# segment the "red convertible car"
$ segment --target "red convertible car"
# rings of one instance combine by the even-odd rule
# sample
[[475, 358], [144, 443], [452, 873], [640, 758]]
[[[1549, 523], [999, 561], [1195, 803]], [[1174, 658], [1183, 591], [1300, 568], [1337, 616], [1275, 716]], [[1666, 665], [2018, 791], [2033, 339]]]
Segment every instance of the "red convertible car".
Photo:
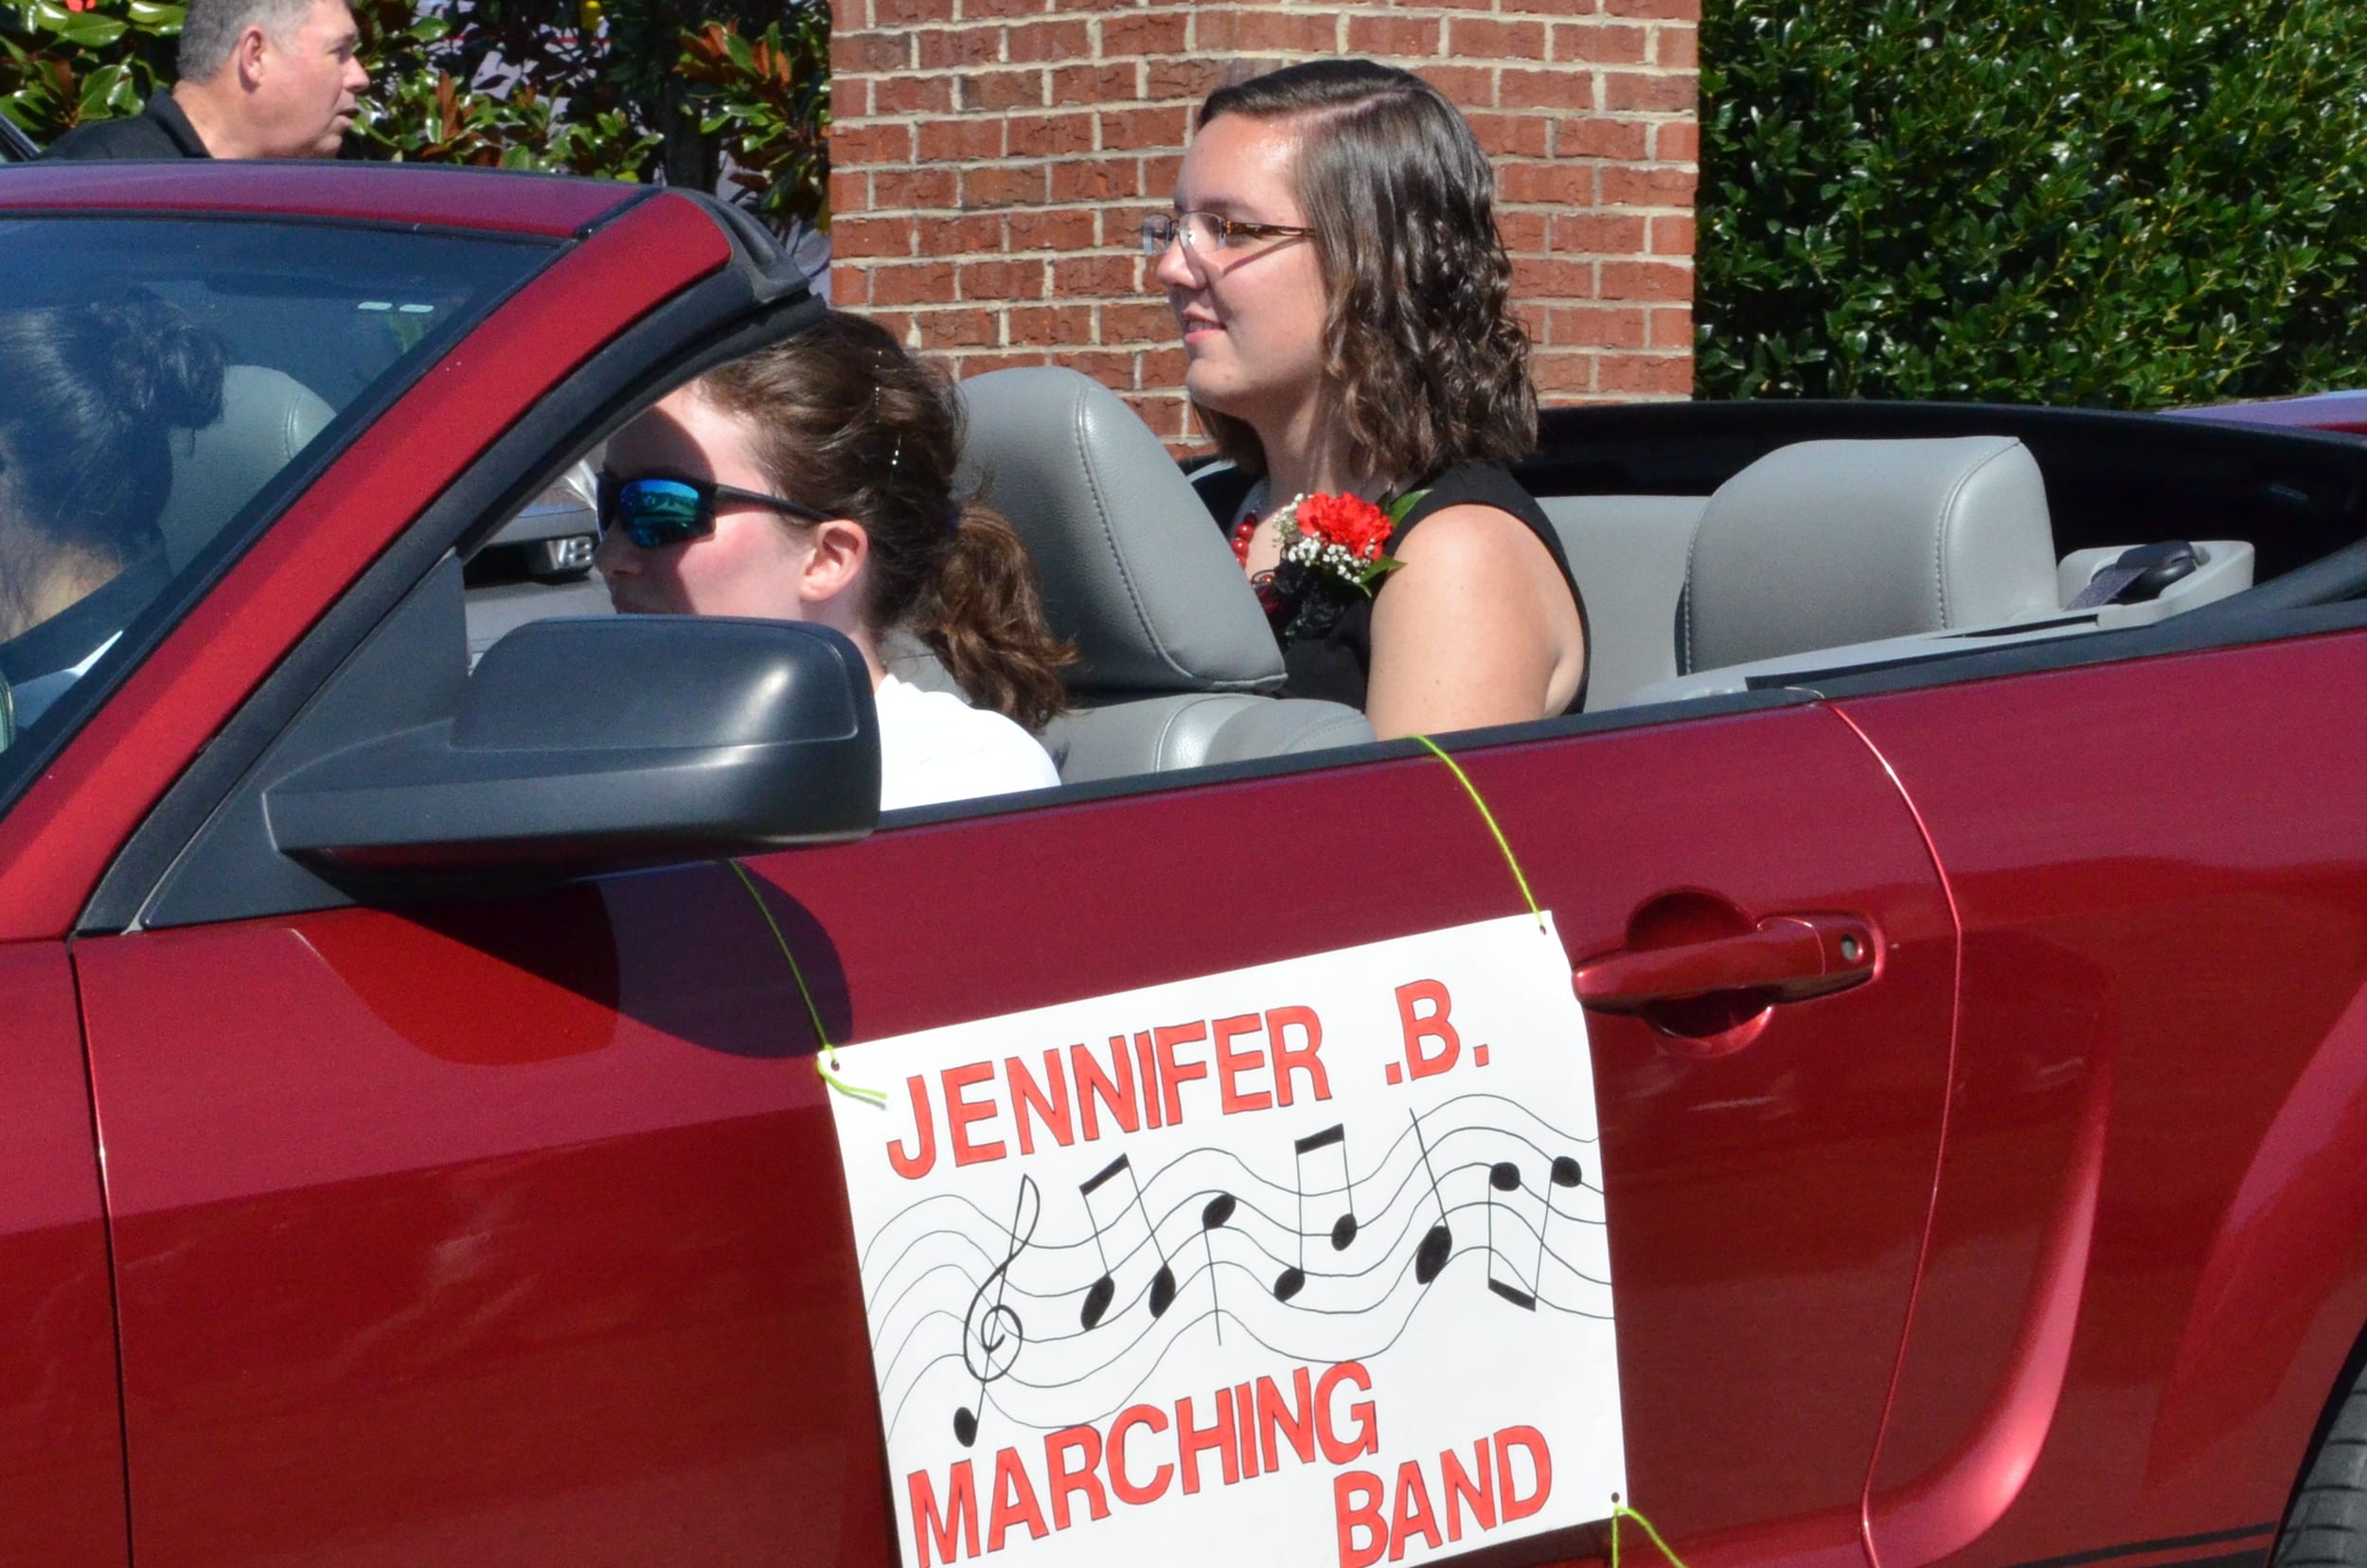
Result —
[[[0, 314], [140, 295], [201, 318], [227, 347], [221, 419], [176, 436], [161, 551], [63, 663], [14, 647], [0, 810], [0, 1559], [52, 1565], [892, 1562], [913, 1525], [887, 1471], [846, 1202], [810, 1016], [761, 913], [796, 947], [832, 1040], [863, 1041], [1505, 915], [1522, 907], [1499, 850], [1447, 768], [1342, 710], [1273, 698], [1281, 667], [1222, 541], [1157, 442], [1095, 384], [1042, 367], [968, 385], [977, 472], [1035, 549], [1055, 616], [1080, 646], [1058, 790], [881, 816], [870, 690], [842, 642], [799, 628], [605, 616], [597, 591], [504, 563], [504, 534], [632, 412], [702, 368], [810, 322], [821, 309], [763, 232], [712, 203], [630, 187], [445, 169], [36, 164], [0, 172]], [[1608, 1191], [1628, 1495], [1691, 1568], [2053, 1568], [2367, 1560], [2358, 1486], [2367, 1431], [2367, 444], [2345, 435], [2059, 410], [1796, 404], [1557, 411], [1525, 476], [1562, 529], [1595, 620], [1587, 713], [1449, 739], [1558, 924], [1588, 1014]], [[1589, 1527], [1491, 1550], [1497, 1565], [1593, 1559], [1605, 1538]], [[1788, 930], [1850, 930], [1845, 987]], [[0, 472], [0, 544], [26, 499]]]

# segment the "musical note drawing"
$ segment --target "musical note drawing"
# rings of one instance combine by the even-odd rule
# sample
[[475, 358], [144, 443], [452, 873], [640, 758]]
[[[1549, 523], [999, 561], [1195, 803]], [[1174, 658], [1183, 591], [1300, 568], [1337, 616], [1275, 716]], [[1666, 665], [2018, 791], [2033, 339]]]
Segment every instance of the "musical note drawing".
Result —
[[1574, 1156], [1558, 1155], [1551, 1162], [1548, 1185], [1544, 1190], [1545, 1213], [1539, 1224], [1537, 1266], [1532, 1277], [1542, 1288], [1542, 1266], [1546, 1252], [1546, 1234], [1554, 1215], [1553, 1188], [1575, 1189], [1582, 1185], [1582, 1171], [1579, 1163]]
[[[1487, 1233], [1488, 1287], [1490, 1291], [1516, 1306], [1530, 1311], [1536, 1310], [1537, 1300], [1534, 1292], [1496, 1277], [1496, 1265], [1500, 1254], [1493, 1236], [1498, 1203], [1496, 1194], [1520, 1190], [1521, 1181], [1518, 1167], [1511, 1160], [1493, 1163], [1489, 1171], [1489, 1194], [1486, 1206]], [[1540, 1245], [1539, 1265], [1541, 1270], [1542, 1254]]]
[[1132, 1189], [1132, 1204], [1142, 1217], [1153, 1250], [1160, 1255], [1160, 1266], [1152, 1281], [1149, 1293], [1149, 1310], [1154, 1320], [1164, 1315], [1174, 1299], [1177, 1285], [1166, 1255], [1159, 1247], [1157, 1235], [1142, 1198], [1141, 1189], [1128, 1156], [1122, 1153], [1078, 1187], [1094, 1228], [1094, 1238], [1103, 1273], [1089, 1288], [1080, 1314], [1080, 1327], [1089, 1330], [1099, 1325], [1114, 1297], [1114, 1279], [1103, 1240], [1103, 1222], [1092, 1213], [1091, 1196], [1123, 1170]]
[[1273, 1295], [1282, 1302], [1291, 1300], [1306, 1284], [1306, 1182], [1304, 1172], [1307, 1155], [1326, 1148], [1339, 1149], [1344, 1211], [1331, 1225], [1330, 1239], [1333, 1252], [1344, 1251], [1355, 1238], [1360, 1225], [1353, 1210], [1352, 1187], [1344, 1125], [1337, 1124], [1294, 1141], [1294, 1180], [1297, 1201], [1298, 1260], [1295, 1265], [1285, 1268], [1273, 1283]]
[[[953, 1418], [954, 1435], [965, 1448], [974, 1445], [988, 1384], [1008, 1374], [1025, 1340], [1023, 1320], [1004, 1302], [1009, 1268], [1029, 1244], [1041, 1215], [1041, 1195], [1032, 1178], [1023, 1175], [1014, 1209], [1008, 1253], [977, 1288], [963, 1321], [962, 1357], [964, 1365], [978, 1381], [976, 1404], [958, 1408]], [[994, 1303], [982, 1314], [980, 1310], [990, 1284], [994, 1290]]]
[[1236, 1210], [1237, 1203], [1232, 1194], [1220, 1191], [1202, 1208], [1201, 1221], [1204, 1256], [1207, 1274], [1211, 1287], [1212, 1313], [1218, 1343], [1221, 1345], [1223, 1310], [1218, 1290], [1211, 1233], [1228, 1223]]
[[1408, 1113], [1412, 1115], [1414, 1131], [1425, 1171], [1429, 1178], [1432, 1200], [1438, 1209], [1438, 1219], [1425, 1235], [1416, 1252], [1414, 1272], [1417, 1283], [1426, 1286], [1434, 1280], [1451, 1254], [1452, 1238], [1426, 1140], [1422, 1138], [1419, 1114]]

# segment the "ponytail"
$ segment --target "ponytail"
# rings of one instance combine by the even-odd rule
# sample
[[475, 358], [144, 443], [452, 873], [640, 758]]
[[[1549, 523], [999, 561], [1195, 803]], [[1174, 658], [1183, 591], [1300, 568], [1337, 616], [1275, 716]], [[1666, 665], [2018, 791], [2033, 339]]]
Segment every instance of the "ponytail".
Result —
[[914, 628], [974, 704], [1000, 712], [1031, 731], [1038, 731], [1065, 706], [1065, 688], [1057, 670], [1076, 658], [1074, 647], [1054, 637], [1044, 620], [1038, 575], [1021, 539], [1009, 524], [991, 508], [974, 502], [963, 505], [951, 555], [910, 612]]

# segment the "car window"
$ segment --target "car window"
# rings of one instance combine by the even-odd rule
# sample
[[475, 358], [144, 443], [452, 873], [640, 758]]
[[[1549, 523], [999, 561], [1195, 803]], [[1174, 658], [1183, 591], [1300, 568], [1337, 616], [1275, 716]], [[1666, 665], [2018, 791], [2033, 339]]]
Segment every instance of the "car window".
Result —
[[471, 666], [501, 636], [525, 622], [548, 616], [611, 614], [610, 598], [593, 565], [598, 532], [595, 493], [597, 454], [574, 464], [491, 533], [467, 559], [465, 611]]
[[11, 258], [0, 290], [0, 803], [4, 803], [293, 493], [295, 476], [329, 459], [426, 365], [550, 256], [548, 242], [401, 232], [373, 225], [189, 219], [44, 217], [0, 220], [0, 253]]

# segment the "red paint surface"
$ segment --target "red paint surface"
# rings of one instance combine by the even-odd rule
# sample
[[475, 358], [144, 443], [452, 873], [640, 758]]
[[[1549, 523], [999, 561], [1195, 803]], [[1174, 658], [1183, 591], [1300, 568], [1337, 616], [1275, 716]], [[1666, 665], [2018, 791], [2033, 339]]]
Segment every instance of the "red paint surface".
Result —
[[[694, 865], [492, 906], [330, 914], [89, 940], [80, 950], [117, 1226], [136, 1544], [142, 1564], [881, 1560], [890, 1549], [881, 1433], [835, 1149], [801, 1002], [749, 895], [721, 868]], [[1676, 1055], [1636, 1020], [1595, 1020], [1633, 1497], [1699, 1568], [1751, 1559], [1862, 1568], [1855, 1514], [1893, 1366], [1935, 1164], [1953, 951], [1935, 876], [1899, 796], [1866, 748], [1828, 712], [1802, 710], [1486, 752], [1466, 758], [1574, 952], [1616, 944], [1637, 907], [1675, 887], [1713, 888], [1750, 914], [1845, 909], [1877, 924], [1890, 945], [1878, 981], [1775, 1012], [1749, 1048], [1713, 1060]], [[1506, 914], [1521, 907], [1509, 873], [1452, 776], [1428, 758], [917, 829], [753, 862], [838, 1039], [860, 1040]], [[1240, 840], [1242, 821], [1288, 822], [1306, 864], [1356, 864], [1356, 875], [1304, 878], [1279, 925], [1272, 864]], [[1337, 811], [1344, 790], [1385, 806], [1393, 852], [1369, 855], [1370, 817]], [[1474, 1291], [1472, 1322], [1508, 1307]]]
[[644, 188], [614, 182], [525, 177], [492, 170], [459, 170], [382, 163], [214, 161], [158, 163], [94, 161], [12, 166], [0, 198], [0, 211], [176, 211], [336, 219], [564, 237], [579, 232], [647, 194]]
[[[2317, 1418], [2367, 1314], [2367, 1193], [2346, 1129], [2365, 1124], [2367, 941], [2367, 738], [2327, 719], [2367, 698], [2367, 638], [2349, 634], [1934, 689], [1844, 704], [1919, 806], [1963, 916], [1964, 971], [1958, 1076], [1932, 1238], [1890, 1427], [1868, 1496], [1873, 1542], [1883, 1568], [1934, 1560], [1988, 1565], [2276, 1521], [2282, 1515]], [[2085, 1229], [2086, 1268], [2059, 1375], [2048, 1363], [2068, 1306], [2066, 1240]], [[2098, 1177], [2091, 1179], [2093, 1107], [2106, 1105]]]
[[96, 1146], [72, 972], [62, 943], [0, 946], [0, 1106], [5, 1106], [7, 1132], [0, 1145], [0, 1562], [93, 1568], [126, 1562], [127, 1537], [113, 1305]]
[[662, 196], [647, 202], [560, 258], [455, 347], [347, 450], [130, 679], [0, 823], [0, 941], [60, 935], [68, 928], [122, 840], [192, 755], [331, 600], [487, 445], [578, 364], [655, 304], [725, 263], [729, 246], [711, 220], [685, 199]]

